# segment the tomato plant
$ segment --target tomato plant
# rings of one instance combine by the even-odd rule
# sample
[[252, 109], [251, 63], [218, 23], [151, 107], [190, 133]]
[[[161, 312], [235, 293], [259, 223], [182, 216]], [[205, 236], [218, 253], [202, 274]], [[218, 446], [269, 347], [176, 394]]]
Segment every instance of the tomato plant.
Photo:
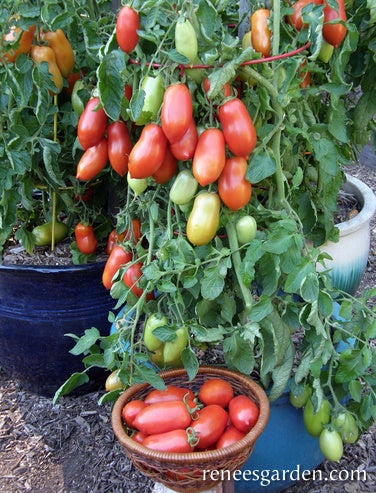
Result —
[[167, 388], [164, 390], [160, 390], [156, 389], [152, 391], [146, 396], [144, 400], [145, 404], [152, 404], [158, 402], [164, 402], [168, 401], [194, 399], [194, 394], [192, 390], [186, 388], [180, 387], [173, 385], [167, 385]]
[[[141, 287], [138, 286], [139, 282], [142, 277], [142, 262], [135, 262], [127, 266], [123, 275], [122, 280], [124, 283], [132, 292], [137, 298], [141, 297], [144, 291]], [[147, 294], [146, 299], [150, 299], [154, 296], [152, 292]]]
[[168, 144], [166, 151], [164, 159], [161, 165], [157, 170], [152, 176], [152, 177], [156, 183], [163, 184], [167, 183], [176, 173], [178, 168], [178, 162], [176, 157], [172, 154], [170, 146]]
[[119, 377], [119, 369], [118, 369], [111, 372], [106, 379], [105, 384], [105, 388], [106, 392], [110, 392], [115, 390], [119, 390], [121, 389], [123, 385]]
[[194, 120], [192, 119], [191, 123], [181, 139], [171, 144], [170, 147], [172, 153], [178, 160], [185, 161], [191, 159], [194, 155], [198, 140], [198, 134], [196, 125]]
[[236, 223], [236, 231], [239, 244], [242, 245], [252, 241], [256, 237], [257, 229], [257, 223], [254, 217], [249, 215], [244, 215], [239, 218]]
[[339, 432], [344, 443], [354, 443], [358, 440], [359, 434], [359, 430], [356, 421], [354, 417], [351, 413], [347, 411], [343, 411], [333, 418], [333, 424], [336, 428], [338, 432]]
[[309, 27], [307, 23], [303, 23], [304, 10], [306, 6], [311, 4], [315, 4], [319, 5], [323, 3], [323, 0], [299, 0], [294, 2], [292, 6], [293, 12], [288, 17], [289, 22], [299, 31], [303, 28]]
[[174, 180], [169, 193], [170, 200], [175, 204], [180, 205], [184, 205], [188, 203], [192, 200], [196, 193], [198, 188], [198, 182], [192, 174], [190, 170], [184, 169], [178, 173]]
[[[19, 27], [14, 24], [10, 27], [8, 32], [3, 34], [2, 40], [2, 44], [7, 46], [7, 51], [1, 53], [1, 58], [5, 60], [10, 63], [14, 63], [19, 55], [22, 53], [29, 53], [31, 48], [32, 43], [35, 31], [35, 25], [29, 26], [27, 30], [23, 30]], [[17, 21], [17, 15], [15, 19]]]
[[53, 225], [51, 220], [45, 223], [37, 226], [33, 228], [32, 233], [34, 240], [35, 244], [39, 246], [47, 245], [51, 245], [52, 240], [52, 236], [54, 233], [54, 241], [57, 242], [62, 241], [68, 234], [69, 229], [65, 223], [59, 221], [55, 221]]

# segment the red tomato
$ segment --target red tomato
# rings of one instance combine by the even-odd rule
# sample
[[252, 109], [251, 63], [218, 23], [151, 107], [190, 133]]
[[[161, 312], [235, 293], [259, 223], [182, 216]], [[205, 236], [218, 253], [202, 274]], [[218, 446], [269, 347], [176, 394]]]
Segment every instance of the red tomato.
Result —
[[126, 239], [124, 240], [129, 241], [133, 240], [134, 244], [137, 244], [139, 240], [140, 240], [142, 236], [141, 227], [141, 223], [139, 219], [138, 219], [133, 218], [131, 222], [131, 228], [127, 228], [122, 235], [121, 240]]
[[77, 132], [78, 139], [80, 144], [84, 150], [96, 145], [101, 141], [105, 133], [107, 122], [107, 117], [105, 111], [100, 105], [100, 101], [98, 97], [94, 97], [89, 100], [80, 116], [78, 123]]
[[[230, 85], [227, 81], [223, 87], [222, 89], [223, 95], [226, 98], [231, 96], [232, 94], [232, 90]], [[210, 82], [209, 78], [205, 78], [203, 82], [203, 88], [205, 93], [209, 93], [208, 92], [210, 88]]]
[[146, 178], [152, 176], [162, 164], [165, 157], [167, 145], [167, 140], [162, 129], [158, 124], [151, 123], [144, 126], [138, 141], [136, 143], [132, 149], [129, 156], [128, 167], [131, 178]]
[[78, 163], [76, 173], [76, 178], [80, 180], [85, 181], [90, 180], [94, 178], [103, 170], [106, 165], [108, 157], [108, 151], [107, 140], [104, 137], [98, 144], [91, 147], [87, 149], [81, 157]]
[[115, 245], [112, 250], [107, 260], [103, 271], [102, 278], [102, 282], [106, 289], [110, 290], [113, 284], [112, 280], [114, 276], [121, 266], [126, 264], [132, 260], [132, 253], [125, 251], [123, 247], [119, 245]]
[[178, 164], [177, 159], [172, 153], [169, 145], [167, 145], [165, 157], [161, 165], [157, 170], [151, 177], [159, 184], [164, 184], [168, 182], [176, 173], [178, 168]]
[[182, 83], [177, 83], [169, 86], [164, 93], [161, 111], [161, 124], [163, 131], [170, 143], [175, 143], [181, 140], [191, 124], [193, 118], [192, 113], [193, 109], [191, 93], [186, 85]]
[[310, 72], [306, 69], [304, 68], [306, 64], [306, 60], [305, 60], [301, 63], [300, 68], [300, 75], [301, 79], [300, 86], [303, 90], [309, 86], [311, 78], [311, 76]]
[[[143, 293], [143, 289], [138, 286], [138, 282], [141, 278], [143, 274], [142, 273], [142, 262], [137, 262], [130, 265], [125, 271], [123, 275], [122, 279], [125, 285], [132, 291], [135, 296], [139, 298]], [[152, 292], [147, 295], [146, 300], [150, 299], [154, 296]]]
[[339, 9], [335, 10], [329, 6], [326, 0], [324, 2], [325, 5], [324, 10], [324, 23], [322, 33], [325, 40], [336, 48], [341, 44], [346, 35], [347, 31], [346, 26], [341, 23], [329, 24], [328, 23], [336, 20], [346, 22], [347, 18], [344, 4], [344, 0], [337, 0], [338, 8]]
[[134, 9], [128, 6], [123, 6], [120, 10], [117, 17], [116, 24], [116, 38], [119, 46], [124, 52], [129, 53], [134, 50], [138, 42], [139, 37], [137, 32], [140, 28], [140, 24], [139, 15]]
[[271, 32], [268, 26], [268, 20], [270, 16], [270, 11], [267, 9], [262, 8], [255, 10], [251, 17], [251, 42], [254, 49], [265, 57], [269, 57], [271, 50]]
[[188, 129], [180, 140], [170, 145], [171, 152], [177, 159], [182, 161], [186, 161], [192, 158], [194, 154], [198, 140], [198, 134], [196, 125], [194, 120], [192, 119], [191, 123]]
[[139, 431], [136, 431], [132, 436], [131, 438], [138, 443], [142, 444], [144, 439], [145, 439], [147, 435]]
[[220, 406], [216, 404], [213, 404], [206, 406], [197, 412], [199, 418], [192, 420], [190, 426], [196, 433], [197, 437], [199, 440], [196, 446], [196, 450], [203, 450], [208, 448], [215, 444], [223, 433], [226, 427], [228, 420], [228, 413]]
[[182, 400], [177, 401], [159, 402], [145, 406], [145, 408], [141, 409], [133, 421], [133, 426], [138, 430], [148, 435], [163, 433], [174, 430], [187, 428], [191, 422], [191, 416], [186, 406]]
[[225, 164], [226, 156], [225, 140], [222, 131], [217, 128], [209, 128], [202, 132], [198, 140], [192, 163], [192, 173], [199, 184], [204, 187], [205, 186], [216, 181], [220, 175]]
[[107, 129], [108, 153], [108, 158], [111, 166], [120, 176], [124, 176], [128, 170], [128, 164], [129, 154], [132, 148], [132, 142], [126, 125], [124, 121], [117, 121], [110, 124]]
[[133, 91], [133, 89], [131, 85], [127, 84], [124, 88], [124, 95], [127, 100], [130, 101], [132, 97]]
[[231, 157], [226, 159], [226, 162], [223, 170], [218, 180], [218, 193], [223, 203], [229, 208], [234, 211], [241, 209], [249, 202], [252, 194], [252, 185], [245, 177], [247, 169], [247, 161], [242, 157]]
[[128, 427], [133, 427], [133, 424], [134, 420], [141, 409], [143, 409], [146, 405], [143, 400], [139, 399], [135, 399], [126, 403], [123, 408], [121, 414], [123, 419], [125, 423]]
[[218, 449], [227, 447], [242, 439], [246, 434], [238, 430], [235, 426], [231, 425], [224, 431], [224, 432], [219, 439], [216, 444], [216, 448]]
[[259, 409], [256, 403], [248, 397], [244, 395], [238, 395], [231, 400], [228, 407], [229, 411], [229, 415], [231, 423], [240, 431], [244, 433], [248, 433], [253, 427], [256, 423], [258, 419], [259, 415]]
[[189, 442], [189, 437], [185, 429], [175, 429], [175, 430], [163, 433], [151, 435], [148, 436], [143, 440], [142, 445], [150, 449], [155, 450], [162, 452], [177, 453], [188, 453], [192, 452], [194, 448]]
[[237, 97], [222, 104], [219, 109], [219, 119], [222, 126], [224, 137], [229, 150], [236, 156], [241, 156], [246, 158], [253, 150], [256, 144], [257, 139], [255, 127], [246, 107], [242, 101]]
[[94, 232], [93, 226], [84, 224], [80, 222], [75, 226], [74, 232], [77, 246], [81, 253], [88, 255], [93, 254], [97, 248], [98, 244]]
[[297, 0], [292, 6], [293, 12], [288, 18], [289, 23], [292, 25], [299, 31], [304, 27], [308, 27], [308, 23], [303, 25], [302, 15], [302, 11], [305, 6], [312, 3], [318, 5], [323, 3], [323, 0]]
[[108, 236], [106, 248], [106, 254], [109, 255], [114, 247], [118, 242], [122, 242], [125, 238], [126, 232], [120, 233], [117, 232], [116, 229], [113, 229]]
[[228, 405], [229, 401], [233, 398], [234, 392], [232, 386], [226, 381], [222, 379], [218, 378], [213, 378], [204, 382], [200, 388], [198, 395], [199, 400], [206, 405], [212, 404], [216, 404], [224, 408]]
[[190, 389], [179, 387], [172, 385], [168, 385], [165, 390], [158, 390], [156, 389], [152, 391], [145, 397], [144, 401], [147, 405], [156, 403], [157, 402], [164, 402], [176, 400], [190, 399], [193, 400], [194, 398], [194, 393]]

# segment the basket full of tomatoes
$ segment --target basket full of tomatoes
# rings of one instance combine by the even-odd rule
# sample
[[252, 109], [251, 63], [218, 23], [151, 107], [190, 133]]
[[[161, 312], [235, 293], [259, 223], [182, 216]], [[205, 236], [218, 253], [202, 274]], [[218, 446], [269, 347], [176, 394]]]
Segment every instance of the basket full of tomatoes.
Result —
[[132, 386], [119, 396], [112, 409], [112, 425], [114, 433], [131, 462], [140, 472], [175, 491], [198, 492], [206, 490], [221, 482], [223, 478], [230, 478], [232, 472], [241, 468], [252, 452], [256, 441], [263, 431], [269, 418], [269, 400], [262, 388], [250, 378], [242, 374], [222, 368], [202, 366], [194, 379], [190, 381], [185, 369], [168, 370], [160, 373], [166, 387], [163, 391], [156, 389], [147, 384], [138, 384]]

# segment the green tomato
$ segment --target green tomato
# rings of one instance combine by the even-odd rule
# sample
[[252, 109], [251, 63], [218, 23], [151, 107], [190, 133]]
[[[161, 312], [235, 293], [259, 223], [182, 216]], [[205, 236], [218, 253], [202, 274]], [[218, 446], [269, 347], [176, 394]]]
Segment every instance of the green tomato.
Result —
[[179, 172], [174, 181], [171, 187], [169, 197], [172, 202], [177, 205], [184, 205], [189, 203], [197, 192], [198, 184], [191, 171], [186, 169]]
[[155, 351], [163, 347], [163, 342], [153, 334], [154, 330], [159, 327], [166, 326], [168, 322], [166, 317], [160, 314], [153, 314], [148, 317], [145, 323], [143, 335], [146, 348], [150, 351]]
[[[34, 238], [35, 245], [40, 246], [46, 246], [51, 244], [52, 240], [52, 222], [48, 222], [37, 226], [32, 230], [32, 234]], [[54, 234], [54, 238], [55, 242], [62, 241], [67, 235], [69, 230], [66, 224], [65, 224], [56, 220], [55, 225]]]
[[340, 434], [335, 430], [324, 428], [321, 432], [319, 438], [319, 446], [321, 451], [326, 459], [337, 462], [340, 460], [343, 454], [343, 444], [342, 439]]
[[257, 224], [255, 219], [251, 216], [247, 215], [248, 216], [243, 216], [239, 218], [236, 224], [236, 231], [238, 240], [240, 244], [250, 243], [255, 237], [257, 232]]
[[353, 415], [349, 412], [342, 412], [333, 419], [333, 423], [345, 443], [355, 443], [358, 439], [359, 434], [359, 430], [357, 424]]
[[181, 354], [183, 350], [187, 345], [188, 341], [188, 332], [187, 327], [183, 326], [176, 330], [176, 337], [172, 342], [167, 341], [164, 345], [163, 352], [163, 361], [166, 366], [173, 366], [173, 367], [181, 365]]
[[151, 122], [154, 122], [156, 119], [162, 103], [163, 99], [164, 91], [164, 87], [163, 78], [159, 75], [156, 77], [148, 76], [144, 77], [141, 84], [141, 88], [145, 93], [143, 105], [142, 110], [140, 114], [135, 123], [138, 125], [144, 125]]
[[304, 407], [303, 416], [304, 424], [307, 431], [310, 435], [317, 437], [319, 436], [323, 429], [325, 424], [328, 424], [330, 420], [330, 405], [329, 400], [323, 399], [320, 407], [316, 413], [314, 412], [314, 408], [311, 397], [307, 401]]
[[291, 405], [296, 408], [301, 408], [306, 404], [308, 399], [311, 395], [312, 394], [312, 390], [310, 386], [306, 384], [300, 388], [301, 392], [299, 393], [290, 391], [289, 398]]
[[197, 36], [194, 28], [192, 24], [188, 19], [180, 18], [177, 22], [175, 26], [175, 45], [176, 51], [184, 56], [192, 63], [197, 59], [198, 49], [198, 45]]
[[318, 58], [325, 63], [328, 63], [333, 53], [334, 49], [333, 45], [324, 40], [321, 46], [319, 53]]
[[129, 171], [127, 174], [127, 182], [129, 186], [133, 191], [136, 197], [137, 196], [141, 194], [145, 191], [148, 186], [148, 182], [147, 178], [133, 178], [131, 177]]

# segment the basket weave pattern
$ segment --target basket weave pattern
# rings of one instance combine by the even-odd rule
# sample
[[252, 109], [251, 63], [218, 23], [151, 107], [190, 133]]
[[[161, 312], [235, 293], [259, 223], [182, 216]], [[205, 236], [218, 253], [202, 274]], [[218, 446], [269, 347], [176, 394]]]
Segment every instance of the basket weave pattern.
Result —
[[112, 425], [114, 433], [122, 446], [129, 459], [138, 470], [155, 481], [161, 483], [175, 491], [181, 492], [194, 493], [210, 489], [221, 481], [220, 475], [216, 477], [209, 477], [211, 473], [207, 472], [205, 482], [203, 478], [203, 471], [223, 471], [229, 474], [242, 467], [253, 450], [255, 442], [266, 426], [269, 416], [269, 400], [261, 387], [249, 378], [239, 373], [220, 368], [208, 367], [200, 367], [194, 381], [189, 381], [185, 369], [169, 370], [160, 373], [166, 384], [186, 387], [196, 392], [205, 381], [211, 378], [222, 378], [232, 385], [235, 395], [242, 394], [246, 395], [257, 403], [260, 409], [259, 418], [252, 430], [243, 438], [229, 447], [207, 451], [200, 451], [189, 453], [166, 453], [152, 450], [145, 447], [135, 441], [128, 435], [121, 418], [121, 410], [128, 401], [135, 399], [144, 399], [153, 388], [148, 384], [134, 385], [121, 394], [113, 407], [112, 416]]

